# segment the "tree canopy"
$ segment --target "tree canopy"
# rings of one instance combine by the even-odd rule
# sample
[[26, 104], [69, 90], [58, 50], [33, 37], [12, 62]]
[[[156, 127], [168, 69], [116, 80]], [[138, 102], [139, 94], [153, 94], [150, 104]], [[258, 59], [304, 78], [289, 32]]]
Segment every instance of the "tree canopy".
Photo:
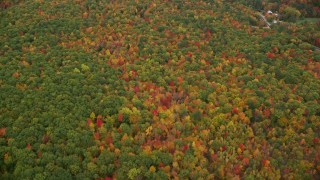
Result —
[[[39, 0], [3, 0], [0, 5], [0, 179], [215, 179], [319, 179], [320, 125], [320, 29], [319, 22], [292, 23], [299, 17], [317, 17], [317, 1], [248, 1], [194, 0], [178, 1], [146, 0], [138, 1], [78, 0], [53, 1]], [[284, 22], [265, 29], [256, 9], [267, 9], [270, 7], [285, 13]]]

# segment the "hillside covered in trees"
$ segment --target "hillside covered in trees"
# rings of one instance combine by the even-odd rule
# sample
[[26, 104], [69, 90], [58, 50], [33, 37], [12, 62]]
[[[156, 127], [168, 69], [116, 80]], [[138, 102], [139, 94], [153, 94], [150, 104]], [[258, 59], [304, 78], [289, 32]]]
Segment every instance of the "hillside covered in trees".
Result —
[[[255, 1], [211, 0], [125, 0], [1, 0], [0, 5], [0, 179], [107, 179], [310, 179], [320, 179], [320, 50], [319, 1], [306, 0], [292, 1], [259, 0]], [[259, 16], [260, 11], [279, 11], [281, 22], [268, 28]]]

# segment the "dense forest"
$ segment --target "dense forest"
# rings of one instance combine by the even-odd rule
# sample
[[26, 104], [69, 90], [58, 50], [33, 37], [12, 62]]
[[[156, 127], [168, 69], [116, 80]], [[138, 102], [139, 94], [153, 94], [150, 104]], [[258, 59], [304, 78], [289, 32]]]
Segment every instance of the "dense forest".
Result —
[[290, 9], [295, 12], [304, 16], [305, 17], [319, 17], [320, 13], [320, 1], [316, 0], [227, 0], [225, 1], [232, 2], [239, 2], [247, 6], [253, 7], [255, 9], [260, 9], [258, 10], [266, 9], [276, 11], [283, 13], [289, 12], [284, 9]]
[[[320, 179], [320, 38], [319, 1], [309, 0], [138, 0], [0, 0], [0, 179], [121, 179]], [[280, 21], [267, 27], [262, 17], [269, 10], [280, 13]], [[273, 17], [269, 16], [266, 20], [271, 21]]]

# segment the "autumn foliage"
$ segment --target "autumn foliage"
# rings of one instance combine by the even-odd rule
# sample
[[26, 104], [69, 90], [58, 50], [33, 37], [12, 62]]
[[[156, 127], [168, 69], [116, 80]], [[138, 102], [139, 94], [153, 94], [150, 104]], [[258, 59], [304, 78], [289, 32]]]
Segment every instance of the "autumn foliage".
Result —
[[[319, 45], [319, 26], [315, 23], [296, 23], [286, 22], [267, 28], [261, 26], [254, 7], [280, 8], [272, 0], [259, 5], [259, 1], [210, 1], [206, 0], [166, 1], [159, 0], [127, 1], [84, 0], [62, 1], [25, 0], [21, 1], [5, 1], [0, 3], [0, 179], [188, 179], [319, 179], [320, 163], [319, 159], [320, 145], [320, 104], [320, 54], [315, 46]], [[286, 1], [286, 6], [304, 9], [291, 1]], [[305, 8], [311, 10], [312, 3], [306, 2]], [[307, 15], [313, 11], [302, 13]]]

